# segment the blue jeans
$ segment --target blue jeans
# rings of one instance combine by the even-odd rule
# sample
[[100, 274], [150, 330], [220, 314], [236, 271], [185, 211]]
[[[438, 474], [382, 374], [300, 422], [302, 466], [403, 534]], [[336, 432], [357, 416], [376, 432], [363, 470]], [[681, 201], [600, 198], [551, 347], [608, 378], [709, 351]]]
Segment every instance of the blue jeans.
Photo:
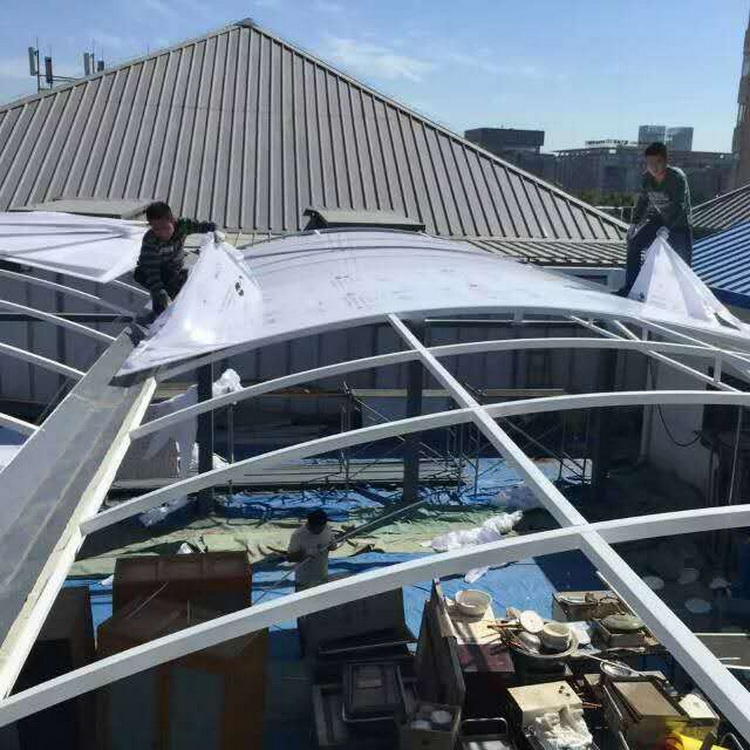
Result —
[[[629, 290], [635, 281], [641, 268], [644, 253], [655, 240], [659, 229], [663, 226], [660, 222], [652, 221], [641, 226], [628, 242], [627, 251], [626, 281], [624, 286]], [[669, 230], [668, 243], [672, 248], [687, 264], [691, 266], [692, 256], [692, 230], [688, 228], [675, 229]]]

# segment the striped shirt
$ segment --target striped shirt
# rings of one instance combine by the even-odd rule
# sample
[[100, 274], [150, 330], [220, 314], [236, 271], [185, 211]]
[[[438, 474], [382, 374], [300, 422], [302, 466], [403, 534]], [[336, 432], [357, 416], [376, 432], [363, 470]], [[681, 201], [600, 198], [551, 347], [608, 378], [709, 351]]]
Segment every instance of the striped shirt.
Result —
[[184, 242], [188, 235], [196, 233], [204, 233], [215, 230], [215, 225], [210, 222], [200, 222], [189, 219], [181, 218], [175, 221], [175, 228], [171, 237], [167, 240], [160, 240], [150, 228], [144, 236], [137, 265], [141, 283], [148, 288], [152, 295], [156, 295], [166, 287], [163, 279], [178, 275], [184, 266], [185, 259]]

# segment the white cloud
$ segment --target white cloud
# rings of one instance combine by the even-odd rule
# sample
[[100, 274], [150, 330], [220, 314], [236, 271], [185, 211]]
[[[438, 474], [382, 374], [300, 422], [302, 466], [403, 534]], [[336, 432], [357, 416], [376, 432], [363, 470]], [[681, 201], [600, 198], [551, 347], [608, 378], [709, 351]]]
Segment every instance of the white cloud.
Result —
[[564, 74], [545, 70], [533, 64], [512, 60], [496, 59], [497, 55], [486, 48], [481, 48], [476, 53], [450, 52], [445, 53], [442, 57], [444, 61], [476, 70], [495, 76], [510, 76], [531, 79], [548, 79], [560, 80], [564, 78]]
[[389, 48], [367, 42], [359, 42], [352, 39], [337, 37], [329, 37], [326, 44], [325, 56], [351, 71], [371, 77], [390, 80], [403, 79], [419, 82], [437, 66], [433, 62], [397, 53]]
[[313, 4], [313, 9], [320, 12], [332, 14], [342, 14], [347, 10], [342, 4], [329, 0], [318, 0]]

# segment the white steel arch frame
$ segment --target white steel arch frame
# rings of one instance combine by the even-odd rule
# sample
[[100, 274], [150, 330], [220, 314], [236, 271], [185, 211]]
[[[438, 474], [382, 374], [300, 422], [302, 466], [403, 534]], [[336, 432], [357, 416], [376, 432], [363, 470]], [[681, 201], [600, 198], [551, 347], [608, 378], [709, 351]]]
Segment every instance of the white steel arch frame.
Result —
[[7, 428], [25, 436], [32, 436], [38, 429], [38, 427], [26, 421], [1, 412], [0, 413], [0, 426]]
[[0, 342], [0, 354], [9, 356], [57, 373], [73, 379], [78, 380], [83, 377], [84, 373], [77, 369], [26, 350]]
[[[493, 419], [497, 417], [600, 406], [666, 404], [715, 404], [750, 405], [750, 393], [721, 391], [678, 391], [582, 394], [481, 406], [440, 362], [434, 350], [423, 346], [396, 315], [389, 315], [388, 320], [410, 349], [392, 354], [393, 363], [418, 359], [449, 392], [460, 408], [323, 438], [266, 454], [174, 484], [84, 520], [79, 526], [82, 535], [183, 494], [214, 485], [247, 470], [383, 438], [472, 421], [525, 480], [563, 529], [506, 540], [467, 551], [432, 556], [312, 589], [211, 621], [125, 652], [13, 696], [0, 703], [0, 724], [4, 724], [109, 682], [280, 621], [427, 578], [461, 572], [480, 565], [491, 565], [578, 547], [601, 570], [715, 704], [746, 738], [750, 740], [750, 698], [747, 692], [612, 549], [610, 543], [750, 524], [750, 506], [716, 508], [589, 524]], [[671, 349], [660, 343], [616, 338], [612, 349], [658, 351], [710, 357], [733, 356], [748, 366], [746, 357], [686, 336], [691, 345], [710, 353], [699, 354], [686, 346]], [[470, 352], [457, 345], [450, 345], [450, 356]], [[183, 367], [188, 370], [207, 358], [200, 358]], [[216, 360], [229, 356], [226, 350], [216, 354]], [[288, 377], [312, 376], [317, 370]], [[669, 335], [684, 336], [668, 329]]]
[[[218, 396], [181, 409], [163, 417], [149, 421], [135, 429], [131, 435], [131, 439], [137, 439], [185, 420], [216, 409], [295, 385], [359, 371], [405, 363], [418, 359], [418, 353], [412, 350], [404, 350], [334, 364], [295, 373], [259, 383], [229, 394]], [[459, 343], [431, 347], [427, 350], [437, 358], [493, 352], [557, 349], [585, 350], [598, 349], [649, 352], [666, 352], [716, 360], [716, 353], [704, 346], [663, 342], [652, 342], [627, 340], [612, 334], [610, 338], [584, 338], [572, 337], [548, 338], [504, 339]], [[703, 380], [708, 377], [692, 368], [688, 368], [698, 379]], [[727, 390], [737, 390], [728, 386]], [[715, 379], [708, 379], [715, 384]]]
[[64, 328], [104, 343], [111, 344], [115, 339], [115, 337], [92, 328], [67, 319], [53, 313], [43, 311], [24, 305], [0, 299], [0, 308], [3, 308], [48, 322], [52, 323], [57, 326]]
[[0, 269], [0, 278], [4, 278], [41, 287], [87, 302], [95, 306], [110, 310], [128, 318], [134, 317], [135, 313], [131, 310], [111, 302], [100, 297], [83, 291], [70, 286], [47, 280], [36, 276], [30, 275], [4, 269]]
[[[666, 325], [652, 322], [636, 315], [604, 312], [593, 313], [585, 309], [572, 310], [564, 312], [556, 308], [535, 305], [523, 306], [507, 306], [497, 305], [490, 308], [477, 308], [470, 311], [474, 314], [504, 315], [509, 317], [496, 319], [498, 323], [511, 323], [515, 325], [552, 323], [563, 321], [586, 325], [583, 321], [588, 319], [593, 325], [593, 320], [626, 322], [643, 329], [648, 329], [672, 339], [681, 340], [721, 354], [726, 360], [735, 359], [741, 366], [750, 367], [750, 352], [741, 352], [719, 346], [672, 329]], [[279, 335], [243, 343], [217, 350], [174, 364], [167, 364], [157, 369], [156, 378], [159, 382], [196, 369], [204, 365], [214, 363], [245, 352], [249, 349], [263, 347], [288, 341], [289, 335]], [[380, 323], [388, 322], [388, 315], [375, 315], [354, 320], [346, 324], [315, 326], [299, 331], [297, 335], [310, 335]], [[444, 308], [440, 310], [416, 310], [400, 317], [407, 320], [422, 320], [430, 316], [457, 313], [456, 309]], [[738, 333], [726, 333], [718, 329], [709, 333], [713, 338], [738, 347], [745, 338]], [[611, 332], [603, 333], [604, 329], [597, 327], [601, 334], [611, 338]], [[527, 315], [543, 316], [543, 319], [526, 318]], [[700, 332], [709, 334], [708, 330]]]
[[[353, 600], [432, 578], [457, 574], [474, 567], [495, 566], [528, 558], [577, 549], [594, 544], [586, 539], [593, 535], [602, 540], [603, 549], [592, 552], [609, 576], [631, 589], [630, 582], [619, 575], [613, 576], [611, 552], [620, 560], [608, 545], [614, 543], [750, 525], [750, 505], [683, 511], [579, 525], [505, 539], [467, 549], [425, 557], [329, 583], [235, 612], [125, 651], [13, 695], [0, 702], [0, 727], [56, 704], [163, 663], [270, 626], [278, 622], [306, 615]], [[687, 641], [675, 654], [682, 664], [686, 648], [691, 650], [698, 669], [687, 669], [697, 682], [745, 737], [750, 737], [750, 715], [747, 710], [748, 698], [745, 689], [649, 588], [648, 605], [654, 609], [645, 613], [645, 621], [668, 647], [681, 639]]]

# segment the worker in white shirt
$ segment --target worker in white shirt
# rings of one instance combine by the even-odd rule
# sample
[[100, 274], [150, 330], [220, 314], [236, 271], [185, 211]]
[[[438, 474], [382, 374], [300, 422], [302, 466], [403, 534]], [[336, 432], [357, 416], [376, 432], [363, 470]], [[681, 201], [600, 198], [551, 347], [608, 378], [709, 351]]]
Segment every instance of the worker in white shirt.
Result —
[[288, 547], [287, 556], [290, 561], [298, 564], [295, 570], [295, 589], [299, 591], [326, 582], [328, 577], [328, 555], [335, 547], [333, 531], [328, 524], [327, 514], [320, 508], [309, 513], [305, 524], [294, 531], [291, 536]]

